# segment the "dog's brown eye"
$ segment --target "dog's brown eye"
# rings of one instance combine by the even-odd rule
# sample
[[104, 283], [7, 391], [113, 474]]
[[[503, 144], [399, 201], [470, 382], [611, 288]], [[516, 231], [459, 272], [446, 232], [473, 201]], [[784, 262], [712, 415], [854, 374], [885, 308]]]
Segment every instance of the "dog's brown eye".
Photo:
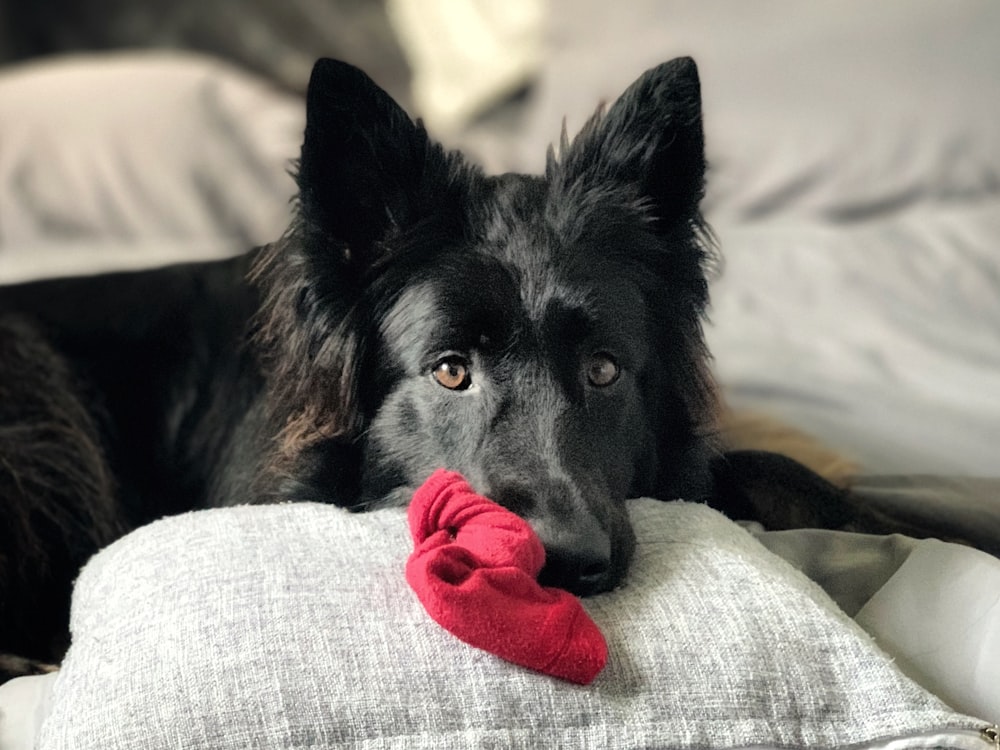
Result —
[[587, 377], [590, 384], [596, 387], [606, 387], [611, 385], [618, 379], [620, 372], [619, 368], [616, 362], [609, 354], [601, 352], [591, 356], [587, 364]]
[[468, 366], [462, 359], [455, 357], [450, 357], [443, 360], [436, 365], [432, 373], [435, 380], [442, 386], [451, 390], [466, 390], [471, 384], [471, 376]]

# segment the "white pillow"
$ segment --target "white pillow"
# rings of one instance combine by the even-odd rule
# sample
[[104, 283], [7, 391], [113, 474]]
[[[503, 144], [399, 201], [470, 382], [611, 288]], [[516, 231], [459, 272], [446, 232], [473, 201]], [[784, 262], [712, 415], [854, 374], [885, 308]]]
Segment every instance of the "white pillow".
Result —
[[319, 504], [242, 507], [194, 512], [139, 529], [96, 556], [82, 572], [74, 595], [71, 648], [55, 684], [52, 710], [42, 728], [39, 747], [112, 750], [119, 748], [375, 747], [426, 748], [509, 747], [839, 747], [926, 733], [956, 740], [984, 723], [955, 713], [899, 673], [890, 661], [818, 588], [732, 523], [705, 506], [641, 500], [630, 505], [639, 545], [627, 586], [585, 602], [609, 642], [609, 664], [592, 685], [583, 688], [520, 668], [460, 642], [430, 620], [405, 582], [403, 567], [412, 546], [402, 510], [357, 515]]

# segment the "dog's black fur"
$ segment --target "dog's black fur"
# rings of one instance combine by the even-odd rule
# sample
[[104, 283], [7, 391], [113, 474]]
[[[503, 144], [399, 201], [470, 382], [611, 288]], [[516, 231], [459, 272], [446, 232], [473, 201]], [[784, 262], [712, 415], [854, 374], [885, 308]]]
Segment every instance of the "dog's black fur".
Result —
[[[282, 240], [253, 254], [222, 262], [27, 284], [0, 290], [0, 652], [56, 661], [65, 647], [68, 593], [75, 573], [90, 554], [127, 530], [166, 514], [209, 505], [296, 500], [322, 501], [361, 510], [406, 502], [414, 488], [440, 465], [463, 472], [475, 488], [530, 520], [547, 546], [544, 580], [584, 594], [610, 589], [623, 579], [634, 543], [623, 500], [640, 495], [711, 502], [780, 526], [801, 522], [837, 527], [847, 520], [843, 493], [791, 461], [763, 456], [723, 456], [715, 438], [716, 399], [702, 334], [711, 246], [699, 211], [705, 168], [698, 77], [692, 60], [678, 59], [646, 72], [617, 102], [549, 156], [544, 176], [488, 176], [438, 145], [363, 73], [341, 62], [319, 61], [309, 87], [296, 219]], [[760, 503], [775, 485], [784, 488], [781, 505]], [[6, 661], [8, 673], [23, 669], [23, 662]]]

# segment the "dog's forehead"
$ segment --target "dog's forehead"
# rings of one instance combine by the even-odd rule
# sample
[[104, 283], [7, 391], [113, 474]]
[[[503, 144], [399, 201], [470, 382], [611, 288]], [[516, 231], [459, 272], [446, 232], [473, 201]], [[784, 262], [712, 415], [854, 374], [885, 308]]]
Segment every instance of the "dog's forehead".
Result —
[[651, 241], [649, 226], [641, 210], [611, 190], [598, 189], [580, 192], [555, 189], [547, 178], [517, 174], [508, 174], [492, 178], [492, 195], [475, 223], [481, 228], [483, 248], [506, 265], [518, 279], [521, 299], [529, 318], [538, 323], [555, 309], [584, 310], [602, 309], [606, 315], [619, 309], [623, 314], [637, 309], [636, 300], [642, 275], [639, 249]]
[[481, 228], [481, 248], [504, 265], [517, 281], [519, 295], [529, 319], [538, 322], [555, 305], [578, 307], [586, 303], [587, 291], [579, 278], [581, 265], [570, 256], [556, 252], [562, 246], [547, 218], [548, 191], [546, 182], [540, 178], [516, 174], [509, 174], [494, 178], [494, 192], [478, 221]]
[[444, 251], [426, 272], [408, 282], [381, 324], [384, 337], [392, 346], [413, 351], [434, 349], [449, 341], [445, 348], [473, 347], [480, 334], [503, 340], [516, 334], [520, 345], [553, 337], [555, 331], [590, 326], [612, 332], [641, 325], [640, 295], [630, 272], [595, 248], [574, 242], [575, 237], [563, 236], [551, 221], [549, 185], [541, 178], [519, 175], [506, 175], [489, 179], [490, 188], [469, 208], [467, 241]]
[[491, 189], [489, 200], [481, 204], [487, 214], [483, 223], [488, 238], [496, 240], [501, 238], [509, 232], [513, 224], [527, 229], [539, 227], [547, 199], [547, 184], [543, 178], [515, 173], [509, 173], [487, 179]]

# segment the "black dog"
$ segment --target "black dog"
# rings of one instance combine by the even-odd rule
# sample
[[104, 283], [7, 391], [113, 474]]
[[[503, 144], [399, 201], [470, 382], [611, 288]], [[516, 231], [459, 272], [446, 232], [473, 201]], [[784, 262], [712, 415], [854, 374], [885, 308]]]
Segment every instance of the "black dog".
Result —
[[[699, 210], [705, 171], [698, 77], [693, 61], [679, 58], [647, 72], [610, 108], [549, 156], [545, 176], [485, 176], [455, 153], [447, 153], [359, 70], [327, 59], [316, 64], [307, 96], [308, 119], [298, 172], [298, 217], [282, 240], [253, 254], [224, 262], [22, 285], [0, 291], [0, 652], [56, 661], [64, 648], [70, 582], [90, 554], [130, 528], [167, 514], [210, 505], [291, 500], [323, 501], [360, 510], [406, 502], [416, 486], [441, 465], [462, 472], [478, 490], [530, 520], [548, 549], [544, 580], [582, 594], [609, 590], [623, 579], [634, 543], [623, 500], [634, 495], [706, 501], [775, 525], [841, 526], [852, 518], [847, 496], [791, 460], [757, 454], [722, 455], [715, 437], [716, 398], [702, 335], [710, 245]], [[7, 676], [26, 665], [6, 659]]]

